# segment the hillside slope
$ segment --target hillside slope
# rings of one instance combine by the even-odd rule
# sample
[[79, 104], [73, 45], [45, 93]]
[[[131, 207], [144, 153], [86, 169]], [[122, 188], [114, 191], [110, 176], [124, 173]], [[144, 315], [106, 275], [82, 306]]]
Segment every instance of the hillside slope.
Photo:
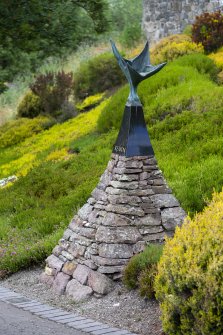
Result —
[[[84, 204], [105, 168], [117, 133], [129, 88], [125, 87], [94, 109], [66, 122], [38, 132], [13, 144], [3, 145], [5, 136], [9, 136], [13, 128], [0, 137], [0, 178], [15, 174], [19, 179], [12, 185], [0, 190], [0, 268], [2, 275], [43, 260], [61, 236], [64, 229], [78, 208]], [[139, 92], [144, 106], [145, 116], [158, 163], [174, 193], [186, 211], [193, 213], [201, 210], [212, 193], [214, 188], [218, 191], [222, 188], [223, 150], [223, 87], [216, 85], [213, 73], [214, 64], [205, 55], [192, 55], [183, 57], [167, 65], [164, 70], [141, 85]]]

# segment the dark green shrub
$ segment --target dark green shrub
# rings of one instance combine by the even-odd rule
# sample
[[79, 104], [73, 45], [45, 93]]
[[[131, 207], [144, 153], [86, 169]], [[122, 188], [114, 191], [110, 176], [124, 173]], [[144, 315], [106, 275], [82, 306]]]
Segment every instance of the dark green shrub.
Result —
[[72, 90], [73, 80], [73, 73], [66, 73], [63, 71], [57, 73], [49, 72], [48, 73], [39, 75], [36, 79], [34, 83], [30, 85], [32, 91], [35, 95], [39, 97], [42, 110], [46, 115], [50, 115], [56, 118], [60, 118], [63, 113], [63, 106], [68, 105], [68, 100]]
[[143, 252], [136, 255], [131, 258], [126, 267], [124, 271], [123, 278], [123, 282], [127, 288], [132, 289], [136, 289], [139, 285], [139, 278], [142, 272], [147, 269], [152, 269], [155, 263], [156, 264], [157, 264], [160, 258], [162, 253], [163, 247], [162, 245], [155, 245], [150, 244], [152, 245], [147, 246], [145, 250]]
[[223, 192], [219, 194], [215, 194], [212, 201], [203, 213], [197, 214], [193, 220], [189, 219], [183, 224], [182, 228], [177, 228], [174, 238], [166, 242], [162, 256], [158, 265], [158, 274], [155, 281], [156, 296], [160, 303], [162, 314], [162, 322], [164, 331], [170, 335], [219, 335], [223, 334], [223, 292], [222, 288], [223, 278], [223, 227], [222, 223], [223, 211]]
[[18, 106], [17, 110], [17, 114], [19, 117], [28, 118], [34, 118], [40, 114], [43, 110], [41, 103], [40, 97], [30, 91], [28, 91], [23, 98]]
[[199, 16], [197, 16], [195, 21], [192, 27], [192, 40], [197, 43], [202, 43], [204, 50], [208, 53], [209, 53], [216, 50], [223, 45], [223, 16], [221, 12], [217, 11], [218, 12], [210, 13], [204, 13]]
[[74, 94], [76, 98], [82, 100], [88, 96], [103, 92], [114, 88], [124, 83], [124, 77], [115, 58], [112, 53], [104, 53], [82, 64], [79, 69], [75, 74], [74, 85]]

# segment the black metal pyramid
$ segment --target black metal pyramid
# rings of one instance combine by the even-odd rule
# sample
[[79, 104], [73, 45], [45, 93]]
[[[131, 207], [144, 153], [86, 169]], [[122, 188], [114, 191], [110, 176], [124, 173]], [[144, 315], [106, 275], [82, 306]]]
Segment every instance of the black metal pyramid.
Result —
[[144, 156], [155, 155], [151, 144], [144, 117], [143, 109], [141, 105], [125, 105], [124, 113], [119, 133], [115, 144], [113, 148], [113, 153], [128, 157], [137, 156]]

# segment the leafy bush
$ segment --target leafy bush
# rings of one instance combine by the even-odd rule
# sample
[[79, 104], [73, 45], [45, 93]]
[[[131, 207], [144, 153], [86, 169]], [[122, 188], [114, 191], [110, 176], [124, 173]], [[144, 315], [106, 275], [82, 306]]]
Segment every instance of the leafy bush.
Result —
[[199, 53], [203, 53], [203, 48], [201, 44], [197, 44], [193, 42], [192, 43], [191, 37], [187, 35], [180, 34], [178, 35], [173, 35], [165, 38], [155, 45], [155, 47], [151, 49], [151, 55], [152, 63], [161, 63], [167, 61], [171, 61], [181, 56], [190, 54]]
[[43, 111], [46, 115], [50, 115], [56, 118], [60, 117], [63, 111], [63, 105], [67, 103], [72, 90], [73, 81], [73, 77], [72, 73], [66, 73], [63, 71], [57, 73], [49, 72], [45, 74], [42, 74], [37, 77], [34, 83], [30, 85], [32, 91], [35, 95], [39, 97], [41, 106]]
[[27, 138], [33, 136], [38, 133], [49, 127], [50, 121], [47, 117], [39, 117], [32, 120], [23, 118], [21, 118], [17, 120], [10, 121], [0, 128], [0, 148], [4, 148], [9, 147], [21, 142]]
[[155, 282], [156, 296], [161, 303], [162, 319], [163, 327], [164, 331], [171, 335], [179, 334], [186, 335], [192, 334], [197, 335], [219, 335], [223, 333], [223, 293], [222, 289], [223, 275], [223, 269], [222, 265], [223, 257], [223, 227], [222, 223], [223, 209], [223, 191], [219, 194], [215, 194], [212, 201], [206, 209], [201, 214], [197, 214], [193, 220], [189, 219], [183, 224], [182, 228], [177, 228], [174, 238], [166, 243], [158, 268], [158, 274]]
[[110, 53], [105, 53], [91, 59], [87, 62], [82, 63], [79, 69], [75, 74], [74, 85], [74, 94], [76, 98], [81, 100], [85, 98], [90, 95], [95, 95], [95, 94], [104, 92], [107, 90], [112, 89], [120, 85], [124, 82], [124, 77], [114, 56]]
[[196, 43], [202, 43], [202, 44], [204, 48], [205, 52], [209, 53], [214, 51], [216, 50], [223, 45], [223, 16], [221, 12], [217, 11], [218, 12], [210, 13], [204, 13], [199, 16], [197, 16], [195, 21], [192, 27], [192, 40]]
[[28, 118], [34, 118], [40, 114], [43, 110], [41, 103], [40, 97], [30, 91], [28, 91], [23, 98], [19, 104], [17, 108], [17, 114], [19, 117]]
[[[147, 246], [145, 250], [143, 252], [136, 255], [131, 258], [126, 267], [124, 271], [123, 277], [123, 281], [126, 286], [130, 289], [134, 289], [138, 287], [139, 285], [139, 279], [142, 272], [145, 271], [148, 273], [152, 273], [154, 271], [154, 267], [158, 262], [162, 253], [163, 246], [161, 245], [155, 245], [150, 244], [152, 245]], [[141, 282], [143, 283], [144, 279], [141, 278]], [[145, 277], [145, 274], [141, 275]], [[151, 286], [153, 286], [151, 283], [150, 281]], [[148, 280], [149, 276], [147, 276]]]
[[184, 66], [186, 67], [190, 66], [196, 68], [199, 73], [204, 74], [208, 74], [210, 78], [214, 81], [217, 81], [219, 70], [214, 61], [205, 55], [203, 54], [192, 54], [190, 55], [186, 55], [178, 58], [174, 63], [176, 65]]

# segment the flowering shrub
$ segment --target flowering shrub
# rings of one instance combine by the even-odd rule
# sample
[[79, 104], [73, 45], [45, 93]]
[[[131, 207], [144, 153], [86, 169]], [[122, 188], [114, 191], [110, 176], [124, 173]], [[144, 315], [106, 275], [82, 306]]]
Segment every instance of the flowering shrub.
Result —
[[181, 228], [177, 228], [174, 238], [167, 241], [158, 267], [158, 274], [155, 281], [156, 297], [160, 301], [161, 305], [163, 329], [170, 335], [180, 334], [185, 335], [193, 334], [196, 335], [221, 335], [223, 332], [223, 292], [222, 288], [223, 278], [223, 226], [222, 222], [223, 212], [223, 191], [219, 194], [214, 194], [213, 200], [206, 209], [202, 213], [198, 214], [193, 219], [187, 219]]
[[167, 37], [163, 39], [151, 49], [151, 57], [152, 63], [161, 63], [167, 61], [171, 61], [181, 56], [190, 54], [199, 53], [203, 53], [203, 48], [201, 44], [199, 44], [193, 43], [189, 35], [183, 35], [178, 34], [180, 35], [173, 35], [169, 37]]
[[204, 13], [199, 16], [197, 16], [195, 21], [192, 27], [192, 40], [196, 43], [202, 43], [202, 44], [204, 48], [205, 52], [209, 53], [216, 50], [223, 45], [223, 14], [219, 11], [212, 13]]
[[212, 59], [221, 70], [223, 70], [223, 48], [220, 48], [216, 53], [212, 53], [207, 56]]

